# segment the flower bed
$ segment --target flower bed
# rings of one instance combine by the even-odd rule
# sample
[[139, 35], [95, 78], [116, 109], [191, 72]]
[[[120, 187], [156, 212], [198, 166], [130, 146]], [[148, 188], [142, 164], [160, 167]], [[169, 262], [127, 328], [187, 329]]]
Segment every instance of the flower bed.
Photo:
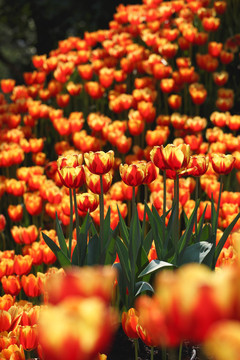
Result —
[[144, 0], [140, 5], [119, 6], [108, 29], [84, 34], [84, 38], [74, 37], [59, 41], [59, 46], [47, 55], [37, 55], [32, 58], [34, 71], [23, 74], [24, 84], [16, 85], [14, 79], [2, 79], [0, 99], [0, 234], [1, 238], [0, 275], [2, 286], [0, 302], [0, 359], [23, 359], [34, 355], [46, 360], [126, 358], [125, 346], [129, 347], [129, 357], [172, 359], [191, 358], [238, 359], [240, 339], [239, 243], [240, 239], [240, 140], [239, 87], [236, 79], [239, 74], [239, 53], [240, 37], [236, 15], [240, 9], [237, 1]]

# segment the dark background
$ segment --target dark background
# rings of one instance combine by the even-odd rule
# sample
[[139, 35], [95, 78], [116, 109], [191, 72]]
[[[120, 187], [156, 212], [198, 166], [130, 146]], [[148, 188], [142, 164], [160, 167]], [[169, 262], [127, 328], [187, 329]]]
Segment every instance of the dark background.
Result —
[[76, 36], [83, 37], [84, 31], [94, 31], [100, 29], [107, 29], [109, 23], [112, 19], [116, 8], [120, 3], [125, 4], [141, 3], [141, 0], [132, 0], [128, 1], [124, 0], [62, 0], [0, 0], [0, 78], [13, 78], [22, 83], [22, 73], [25, 71], [32, 71], [31, 62], [31, 57], [36, 54], [48, 54], [49, 51], [56, 48], [59, 40], [63, 40], [69, 36]]

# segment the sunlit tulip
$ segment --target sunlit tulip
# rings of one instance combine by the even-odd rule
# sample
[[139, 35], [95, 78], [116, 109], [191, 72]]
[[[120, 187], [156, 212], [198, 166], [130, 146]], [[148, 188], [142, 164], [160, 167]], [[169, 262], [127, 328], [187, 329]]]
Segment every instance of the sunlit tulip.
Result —
[[[86, 176], [86, 184], [89, 189], [95, 194], [100, 194], [101, 192], [100, 179], [100, 175], [93, 174], [88, 170], [87, 169], [85, 170]], [[113, 178], [111, 171], [102, 175], [103, 187], [103, 193], [105, 193], [109, 190], [112, 183], [112, 176]]]
[[38, 334], [37, 325], [32, 325], [34, 326], [19, 326], [17, 330], [17, 332], [19, 339], [21, 345], [23, 346], [24, 350], [28, 350], [28, 351], [32, 350], [36, 348], [38, 343]]
[[21, 289], [21, 285], [19, 276], [15, 276], [11, 275], [7, 277], [6, 276], [2, 277], [1, 281], [3, 288], [4, 292], [13, 296], [14, 294], [14, 296], [18, 295]]
[[122, 315], [122, 327], [125, 333], [129, 338], [133, 339], [137, 339], [139, 336], [137, 331], [138, 319], [138, 315], [135, 309], [134, 308], [130, 308], [127, 312], [123, 312]]
[[32, 274], [27, 275], [29, 276], [24, 275], [21, 277], [21, 281], [22, 287], [25, 293], [28, 297], [35, 297], [40, 296], [41, 292], [40, 283], [40, 278], [38, 277], [36, 277]]
[[98, 204], [98, 197], [94, 194], [87, 193], [83, 193], [81, 194], [77, 194], [77, 204], [78, 210], [85, 213], [94, 211], [97, 208]]
[[22, 205], [18, 204], [20, 205], [9, 205], [7, 210], [8, 212], [8, 214], [11, 220], [17, 222], [21, 221], [23, 216], [23, 209]]

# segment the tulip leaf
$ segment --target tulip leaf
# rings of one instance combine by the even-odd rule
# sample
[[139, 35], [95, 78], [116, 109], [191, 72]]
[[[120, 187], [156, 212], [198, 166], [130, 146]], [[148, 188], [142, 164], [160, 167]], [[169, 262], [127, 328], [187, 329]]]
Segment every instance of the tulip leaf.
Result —
[[150, 292], [154, 293], [154, 289], [153, 288], [149, 283], [142, 281], [135, 283], [135, 296], [137, 296], [141, 293], [146, 291], [150, 291]]
[[240, 217], [240, 213], [238, 213], [236, 217], [234, 219], [225, 230], [221, 238], [216, 247], [214, 257], [215, 257], [214, 262], [215, 262], [214, 264], [216, 267], [216, 263], [221, 251], [224, 246], [227, 239], [230, 233], [234, 227]]
[[158, 260], [152, 260], [147, 266], [139, 275], [138, 277], [142, 277], [149, 274], [153, 274], [152, 273], [164, 268], [169, 267], [176, 267], [171, 263], [167, 262]]
[[151, 248], [151, 247], [153, 240], [153, 232], [151, 228], [145, 237], [143, 241], [143, 247], [146, 253], [148, 254]]
[[119, 257], [120, 262], [122, 267], [123, 273], [124, 273], [127, 280], [128, 284], [130, 284], [130, 267], [128, 250], [126, 246], [123, 242], [121, 238], [118, 236], [117, 235], [116, 241], [116, 245], [117, 253]]
[[75, 253], [75, 250], [79, 252], [78, 256], [79, 260], [79, 266], [84, 266], [86, 261], [87, 247], [89, 246], [87, 245], [88, 239], [88, 234], [90, 226], [92, 227], [93, 224], [90, 217], [89, 213], [88, 212], [84, 219], [82, 226], [80, 227], [79, 236], [79, 240], [77, 237], [77, 245], [74, 250]]
[[[152, 231], [153, 231], [153, 236], [157, 254], [158, 258], [161, 259], [162, 257], [162, 247], [161, 245], [162, 241], [160, 237], [160, 233], [162, 233], [161, 224], [162, 221], [159, 215], [160, 214], [157, 214], [158, 216], [156, 220], [156, 214], [157, 212], [154, 206], [152, 204], [152, 212], [150, 209], [146, 203], [145, 202], [146, 209], [150, 223]], [[155, 210], [155, 217], [153, 214], [154, 208]]]
[[[202, 233], [204, 230], [204, 228], [206, 232], [206, 224], [204, 227], [203, 224], [204, 226], [205, 215], [207, 208], [208, 205], [206, 205], [202, 214], [200, 218], [199, 223], [197, 229], [196, 243], [197, 242], [198, 242], [202, 240], [203, 240], [202, 237]], [[210, 229], [209, 224], [207, 224], [207, 228], [209, 231]]]
[[126, 301], [127, 295], [127, 290], [128, 286], [127, 284], [127, 280], [123, 272], [122, 266], [120, 263], [116, 263], [112, 265], [114, 266], [113, 267], [117, 269], [117, 280], [119, 291], [120, 297], [123, 304], [125, 304], [128, 302]]
[[213, 246], [214, 245], [210, 243], [205, 241], [202, 241], [195, 244], [191, 245], [186, 248], [185, 249], [181, 256], [178, 260], [178, 266], [180, 266], [187, 263], [193, 263], [191, 262], [198, 263], [202, 263], [211, 250]]
[[187, 226], [184, 232], [179, 241], [179, 244], [177, 252], [178, 257], [181, 257], [181, 253], [185, 252], [184, 251], [184, 250], [189, 243], [193, 232], [193, 228], [194, 226], [196, 213], [199, 206], [200, 200], [197, 200], [195, 207], [187, 223]]
[[129, 232], [125, 222], [120, 212], [118, 207], [117, 206], [119, 218], [119, 223], [121, 236], [124, 242], [128, 247], [129, 244]]
[[65, 238], [61, 227], [60, 224], [57, 213], [56, 211], [56, 230], [57, 234], [60, 247], [62, 251], [66, 256], [67, 258], [68, 256], [68, 249], [67, 247]]
[[70, 261], [61, 249], [62, 248], [58, 247], [56, 243], [49, 237], [46, 234], [42, 232], [42, 235], [45, 242], [53, 252], [57, 258], [59, 262], [62, 267], [66, 267], [71, 265], [71, 263]]
[[110, 234], [111, 229], [110, 224], [110, 219], [111, 211], [110, 206], [109, 206], [106, 216], [104, 220], [103, 231], [103, 237], [104, 245], [103, 243], [104, 247], [107, 242], [108, 242]]
[[141, 246], [141, 230], [140, 223], [137, 210], [135, 204], [135, 209], [134, 214], [131, 220], [129, 234], [129, 256], [132, 272], [133, 270], [135, 275], [135, 270], [136, 262], [139, 250]]
[[100, 259], [101, 245], [100, 239], [98, 235], [96, 234], [94, 234], [89, 240], [88, 244], [87, 261], [87, 265], [92, 266], [100, 263]]

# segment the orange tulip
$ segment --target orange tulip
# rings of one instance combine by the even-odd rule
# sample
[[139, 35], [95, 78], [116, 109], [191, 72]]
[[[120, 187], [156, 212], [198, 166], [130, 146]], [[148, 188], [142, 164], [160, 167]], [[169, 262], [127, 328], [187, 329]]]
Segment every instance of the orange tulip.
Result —
[[7, 208], [8, 214], [9, 216], [12, 221], [18, 222], [22, 220], [23, 214], [23, 210], [22, 205], [18, 204], [20, 205], [9, 205], [8, 210]]
[[4, 230], [6, 225], [6, 220], [4, 215], [2, 214], [0, 214], [0, 232]]
[[133, 339], [137, 339], [139, 336], [137, 330], [138, 321], [138, 317], [139, 317], [137, 312], [134, 308], [130, 308], [127, 312], [123, 312], [122, 315], [122, 327], [125, 333], [129, 338]]
[[29, 326], [18, 326], [17, 332], [20, 343], [23, 347], [23, 349], [28, 351], [32, 350], [36, 348], [38, 344], [38, 331], [36, 323], [35, 325]]
[[28, 297], [35, 297], [40, 296], [41, 292], [40, 283], [40, 278], [38, 277], [36, 277], [32, 274], [27, 275], [29, 276], [24, 275], [22, 276], [21, 281], [22, 287], [25, 293]]
[[31, 269], [32, 265], [32, 259], [29, 254], [24, 256], [20, 255], [15, 255], [14, 262], [14, 271], [17, 275], [21, 275], [29, 273]]
[[15, 296], [18, 295], [21, 289], [21, 285], [19, 276], [15, 276], [12, 275], [8, 276], [3, 276], [1, 280], [4, 291], [6, 294], [15, 295]]
[[[86, 175], [86, 182], [87, 186], [92, 192], [96, 194], [100, 194], [101, 192], [100, 179], [100, 175], [96, 175], [91, 173], [90, 171], [86, 169], [85, 171]], [[113, 173], [109, 172], [102, 175], [103, 185], [103, 193], [105, 193], [109, 190], [112, 183], [112, 174]]]

